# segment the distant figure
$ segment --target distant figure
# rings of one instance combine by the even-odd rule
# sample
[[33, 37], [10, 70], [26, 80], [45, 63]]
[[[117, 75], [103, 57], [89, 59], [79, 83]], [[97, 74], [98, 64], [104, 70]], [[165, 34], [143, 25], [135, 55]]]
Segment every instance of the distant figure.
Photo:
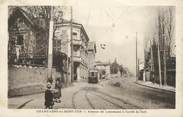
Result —
[[122, 66], [119, 66], [119, 70], [121, 78], [123, 75], [123, 73], [124, 71]]
[[56, 100], [56, 102], [60, 103], [62, 101], [60, 99], [62, 95], [61, 94], [62, 83], [60, 79], [61, 78], [57, 78], [56, 80], [55, 87], [56, 91], [54, 95], [54, 97]]
[[120, 74], [121, 78], [123, 74], [123, 70], [121, 69], [120, 69]]
[[52, 109], [54, 104], [53, 98], [54, 98], [53, 94], [51, 90], [51, 84], [49, 81], [47, 85], [47, 90], [45, 92], [45, 108], [48, 109], [46, 108], [51, 109]]

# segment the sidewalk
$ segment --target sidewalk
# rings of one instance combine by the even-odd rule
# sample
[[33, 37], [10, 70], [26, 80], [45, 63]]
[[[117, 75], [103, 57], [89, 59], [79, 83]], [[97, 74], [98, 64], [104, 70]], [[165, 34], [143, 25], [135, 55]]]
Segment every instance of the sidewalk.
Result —
[[[13, 109], [23, 108], [32, 109], [44, 109], [44, 100], [45, 102], [44, 95], [46, 94], [42, 93], [37, 93], [39, 94], [34, 94], [30, 95], [20, 96], [9, 98], [8, 99], [8, 108]], [[70, 103], [72, 99], [72, 95], [74, 90], [73, 91], [74, 86], [70, 86], [66, 88], [63, 88], [62, 91], [62, 95], [64, 95], [61, 100], [65, 100], [63, 102], [59, 103], [55, 103], [54, 108], [60, 108], [64, 107], [68, 108], [72, 108], [72, 104]], [[70, 92], [71, 93], [66, 93], [66, 92]]]
[[[8, 99], [8, 108], [13, 109], [22, 109], [20, 108], [29, 109], [44, 109], [44, 100], [45, 102], [44, 95], [46, 94], [42, 93], [37, 93], [39, 94], [35, 94], [23, 96], [13, 97]], [[78, 83], [76, 82], [74, 83], [70, 86], [62, 89], [62, 94], [61, 103], [55, 103], [54, 108], [54, 109], [65, 108], [70, 109], [68, 108], [73, 108], [72, 100], [73, 96], [73, 95], [76, 91], [80, 90], [80, 88], [85, 86], [86, 84], [87, 83], [80, 82]]]
[[140, 80], [136, 81], [136, 84], [142, 85], [148, 87], [158, 89], [167, 91], [176, 92], [175, 87], [169, 86], [168, 85], [166, 86], [162, 85], [161, 87], [159, 84], [153, 83], [149, 81], [138, 81]]

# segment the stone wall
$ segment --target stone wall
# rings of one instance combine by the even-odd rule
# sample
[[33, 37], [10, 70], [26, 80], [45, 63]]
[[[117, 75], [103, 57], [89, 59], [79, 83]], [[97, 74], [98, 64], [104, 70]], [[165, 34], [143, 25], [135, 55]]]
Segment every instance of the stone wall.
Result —
[[[12, 66], [8, 68], [8, 97], [18, 96], [31, 94], [43, 92], [45, 91], [47, 78], [47, 68], [45, 67], [36, 67], [18, 66]], [[59, 73], [53, 68], [52, 72], [53, 78], [58, 77], [59, 75]]]

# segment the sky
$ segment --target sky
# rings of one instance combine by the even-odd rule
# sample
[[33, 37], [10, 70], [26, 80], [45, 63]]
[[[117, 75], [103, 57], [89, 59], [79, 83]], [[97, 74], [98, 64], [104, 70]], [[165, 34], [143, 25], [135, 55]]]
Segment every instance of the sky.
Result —
[[[96, 60], [107, 62], [113, 62], [116, 57], [118, 63], [124, 65], [122, 66], [128, 67], [131, 72], [135, 74], [136, 64], [136, 38], [137, 38], [138, 48], [138, 58], [143, 61], [144, 54], [143, 46], [144, 48], [143, 41], [148, 32], [148, 29], [154, 25], [154, 18], [156, 11], [157, 7], [153, 7], [149, 6], [150, 7], [138, 6], [129, 6], [123, 5], [117, 2], [110, 1], [110, 3], [103, 4], [102, 2], [94, 0], [82, 0], [82, 4], [79, 2], [75, 1], [72, 6], [73, 12], [73, 21], [83, 24], [84, 27], [91, 41], [95, 41], [97, 46]], [[106, 44], [106, 49], [102, 49], [99, 44]], [[136, 36], [137, 31], [137, 37]]]

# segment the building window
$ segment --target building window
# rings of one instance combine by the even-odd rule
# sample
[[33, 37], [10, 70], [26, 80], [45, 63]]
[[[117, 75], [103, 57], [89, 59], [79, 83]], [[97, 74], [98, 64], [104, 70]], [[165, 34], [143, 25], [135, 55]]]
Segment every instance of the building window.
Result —
[[61, 40], [56, 40], [56, 45], [57, 47], [61, 47]]
[[91, 76], [94, 76], [94, 72], [93, 71]]
[[54, 52], [55, 51], [60, 51], [61, 49], [61, 40], [55, 40], [54, 38], [53, 43]]
[[76, 40], [77, 40], [77, 32], [73, 32], [73, 39]]
[[72, 33], [74, 34], [72, 35], [77, 36], [77, 33], [75, 32]]
[[23, 35], [18, 35], [17, 38], [17, 45], [23, 45]]

